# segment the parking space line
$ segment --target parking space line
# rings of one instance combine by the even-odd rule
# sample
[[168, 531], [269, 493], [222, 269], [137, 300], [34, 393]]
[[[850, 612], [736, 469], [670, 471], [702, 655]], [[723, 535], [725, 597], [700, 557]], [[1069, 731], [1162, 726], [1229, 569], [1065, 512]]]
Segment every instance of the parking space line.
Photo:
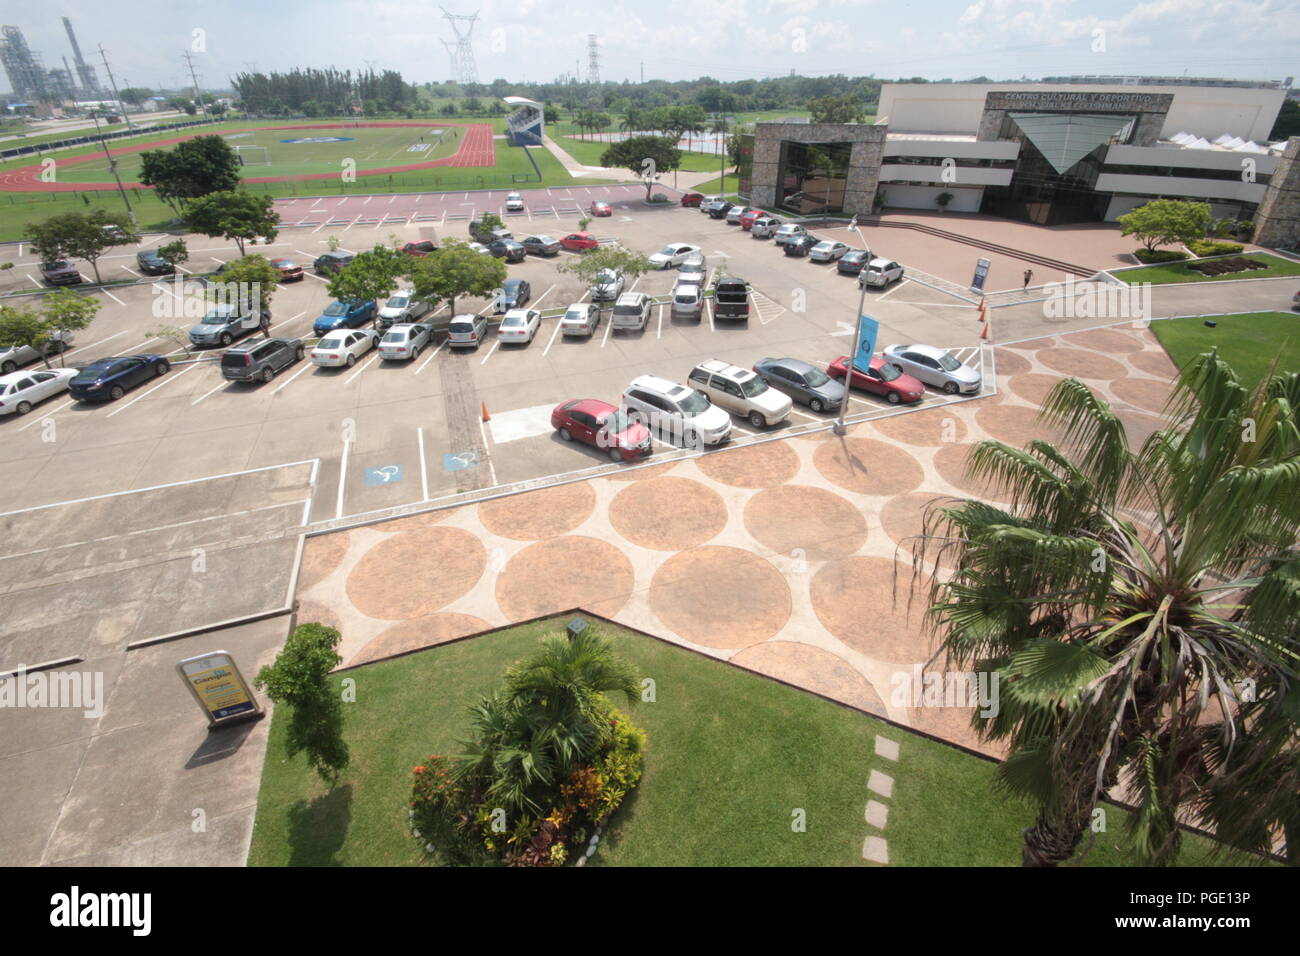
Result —
[[543, 353], [544, 356], [548, 354], [556, 338], [560, 331], [563, 316], [559, 318], [557, 321], [551, 337]]
[[546, 298], [556, 287], [554, 284], [548, 290], [540, 296], [532, 303], [532, 307], [535, 308], [539, 306], [542, 300]]
[[349, 378], [344, 382], [345, 386], [350, 384], [367, 368], [379, 358], [379, 354], [376, 349], [376, 354], [371, 359], [366, 362]]
[[27, 429], [50, 419], [55, 415], [64, 410], [76, 404], [77, 400], [71, 399], [61, 406], [41, 416], [32, 418], [32, 420], [23, 425], [18, 428], [19, 433]]
[[886, 299], [900, 289], [910, 281], [905, 277], [900, 281], [891, 289], [878, 297], [879, 300]]
[[211, 390], [192, 402], [191, 405], [194, 406], [198, 404], [221, 388], [225, 387], [227, 383], [224, 379], [211, 389]]
[[125, 265], [121, 265], [120, 268], [137, 277], [138, 278], [144, 278], [141, 274], [131, 269]]
[[419, 374], [433, 359], [446, 344], [448, 340], [444, 339], [443, 342], [439, 343], [431, 352], [425, 360], [416, 370], [415, 374]]
[[276, 394], [294, 381], [298, 377], [316, 365], [309, 358], [305, 358], [303, 363], [304, 367], [296, 372], [287, 379], [282, 382], [272, 391], [272, 395]]
[[425, 450], [423, 428], [418, 426], [417, 430], [418, 446], [420, 461], [422, 496], [422, 501], [429, 501], [429, 496], [427, 465], [425, 455]]
[[605, 332], [602, 338], [601, 347], [603, 349], [608, 341], [612, 327], [613, 317], [611, 314], [610, 320], [606, 324]]
[[498, 483], [493, 460], [485, 423], [480, 419], [479, 423], [484, 451], [489, 469], [491, 483], [491, 487], [496, 487]]
[[344, 512], [344, 499], [347, 471], [347, 465], [351, 443], [351, 439], [345, 439], [342, 454], [340, 468], [340, 477], [337, 498], [336, 517], [341, 518]]
[[192, 365], [176, 374], [167, 377], [161, 382], [135, 398], [126, 404], [109, 413], [106, 417], [112, 417], [130, 407], [155, 391], [176, 380], [198, 367], [197, 365]]
[[123, 307], [125, 304], [119, 299], [106, 289], [102, 289], [103, 293]]
[[657, 316], [657, 338], [661, 338], [662, 334], [663, 317], [666, 306], [665, 304], [660, 304]]
[[500, 342], [499, 338], [494, 340], [491, 348], [481, 361], [481, 366], [486, 364], [496, 350]]
[[38, 288], [44, 288], [41, 283], [34, 278], [30, 273], [24, 273], [29, 280]]

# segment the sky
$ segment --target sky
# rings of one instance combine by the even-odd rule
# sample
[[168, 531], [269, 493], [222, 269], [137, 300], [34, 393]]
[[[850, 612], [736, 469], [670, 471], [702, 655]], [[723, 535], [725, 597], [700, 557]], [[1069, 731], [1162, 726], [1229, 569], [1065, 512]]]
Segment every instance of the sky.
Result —
[[310, 0], [145, 3], [132, 0], [67, 0], [54, 4], [9, 5], [2, 22], [20, 27], [48, 70], [72, 55], [60, 17], [70, 16], [84, 55], [104, 75], [97, 47], [103, 43], [119, 86], [178, 87], [190, 85], [184, 52], [190, 51], [202, 87], [221, 88], [241, 69], [286, 70], [296, 66], [396, 69], [410, 82], [446, 81], [452, 74], [443, 42], [455, 36], [441, 9], [458, 14], [478, 13], [472, 44], [480, 82], [552, 80], [576, 70], [587, 79], [588, 33], [598, 35], [601, 79], [687, 79], [706, 75], [725, 81], [789, 74], [834, 74], [965, 79], [985, 75], [997, 80], [1080, 74], [1181, 74], [1277, 80], [1300, 75], [1300, 0], [821, 0], [443, 0]]

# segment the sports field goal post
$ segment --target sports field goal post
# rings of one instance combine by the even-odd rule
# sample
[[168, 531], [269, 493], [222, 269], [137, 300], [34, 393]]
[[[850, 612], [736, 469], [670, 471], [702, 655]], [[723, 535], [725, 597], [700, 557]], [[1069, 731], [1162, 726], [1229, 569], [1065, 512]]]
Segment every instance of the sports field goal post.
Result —
[[246, 145], [236, 145], [234, 148], [241, 166], [270, 166], [269, 152], [266, 146]]

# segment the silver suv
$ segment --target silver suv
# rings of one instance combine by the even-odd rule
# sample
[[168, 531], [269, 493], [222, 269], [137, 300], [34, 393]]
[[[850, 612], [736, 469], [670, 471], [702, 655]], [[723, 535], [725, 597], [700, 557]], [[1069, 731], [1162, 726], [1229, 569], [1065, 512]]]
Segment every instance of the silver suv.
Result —
[[653, 375], [643, 375], [634, 380], [622, 396], [622, 404], [632, 419], [646, 424], [653, 432], [679, 441], [688, 447], [702, 445], [720, 445], [730, 439], [731, 421], [726, 411], [712, 404], [702, 392]]
[[614, 307], [611, 322], [611, 329], [643, 330], [648, 322], [651, 304], [650, 298], [647, 294], [638, 292], [625, 293], [619, 297]]
[[476, 348], [481, 341], [487, 337], [488, 321], [486, 317], [480, 314], [466, 313], [455, 315], [450, 321], [448, 326], [447, 343], [448, 348], [458, 348], [463, 347]]
[[710, 360], [697, 365], [688, 376], [688, 383], [703, 392], [713, 403], [747, 419], [751, 425], [757, 428], [773, 425], [785, 420], [791, 412], [793, 403], [791, 398], [774, 389], [752, 370], [745, 369], [717, 360]]

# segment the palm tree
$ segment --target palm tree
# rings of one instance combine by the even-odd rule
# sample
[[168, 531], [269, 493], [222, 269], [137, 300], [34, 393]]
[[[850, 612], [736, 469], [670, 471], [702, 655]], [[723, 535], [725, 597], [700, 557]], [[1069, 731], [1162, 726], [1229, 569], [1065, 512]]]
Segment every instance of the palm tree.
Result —
[[1300, 840], [1300, 807], [1297, 803], [1298, 656], [1300, 652], [1300, 373], [1269, 373], [1255, 389], [1246, 388], [1216, 352], [1199, 356], [1181, 372], [1169, 404], [1170, 424], [1133, 451], [1112, 408], [1076, 379], [1055, 385], [1039, 414], [1063, 433], [1062, 447], [1036, 439], [1021, 451], [991, 440], [976, 445], [966, 468], [1009, 493], [1008, 508], [971, 500], [930, 507], [915, 554], [947, 550], [955, 560], [955, 572], [931, 576], [929, 622], [941, 635], [950, 662], [996, 674], [1001, 689], [998, 713], [974, 724], [985, 739], [1005, 742], [1010, 756], [999, 768], [1000, 785], [1038, 805], [1038, 818], [1024, 834], [1023, 863], [1055, 866], [1073, 855], [1103, 794], [1118, 784], [1137, 807], [1129, 822], [1136, 858], [1143, 863], [1168, 864], [1178, 852], [1181, 819], [1211, 827], [1224, 845], [1241, 850], [1264, 851], [1280, 827]]

